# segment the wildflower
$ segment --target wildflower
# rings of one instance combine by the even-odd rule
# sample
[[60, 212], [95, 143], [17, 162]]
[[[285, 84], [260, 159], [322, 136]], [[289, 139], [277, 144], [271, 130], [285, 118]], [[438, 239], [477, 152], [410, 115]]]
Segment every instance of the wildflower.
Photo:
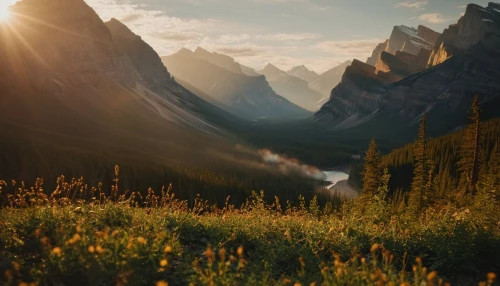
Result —
[[60, 247], [56, 247], [52, 249], [51, 253], [54, 255], [61, 256], [62, 254], [62, 249]]
[[376, 244], [376, 243], [372, 245], [370, 251], [370, 252], [374, 252], [378, 250], [379, 246], [379, 244]]
[[429, 273], [427, 277], [427, 280], [430, 281], [434, 280], [437, 276], [437, 272], [435, 271], [433, 271]]
[[237, 253], [239, 256], [243, 256], [244, 252], [244, 250], [242, 246], [240, 246], [239, 248], [238, 246]]
[[213, 250], [209, 247], [208, 247], [205, 252], [206, 253], [204, 253], [206, 257], [210, 260], [212, 260], [214, 256], [214, 254]]
[[416, 261], [419, 265], [422, 264], [422, 260], [419, 256], [418, 258], [417, 256]]
[[219, 257], [220, 261], [224, 262], [226, 258], [226, 251], [223, 247], [222, 249], [220, 249], [219, 253]]
[[148, 242], [147, 241], [144, 237], [138, 237], [137, 240], [138, 243], [144, 245]]
[[172, 246], [167, 246], [164, 248], [164, 252], [167, 254], [169, 254], [173, 252], [173, 250]]
[[488, 282], [493, 283], [496, 278], [496, 274], [492, 272], [488, 273], [487, 276]]
[[302, 286], [302, 284], [298, 282], [294, 283], [294, 286]]
[[120, 231], [116, 230], [112, 232], [112, 237], [114, 237], [118, 236], [119, 232]]
[[168, 283], [162, 280], [163, 281], [158, 281], [156, 284], [156, 286], [168, 286]]
[[82, 231], [82, 229], [80, 225], [79, 224], [76, 228], [76, 232], [79, 233], [83, 232]]
[[168, 265], [168, 261], [166, 259], [162, 259], [160, 262], [160, 266], [162, 267], [166, 267]]
[[95, 247], [91, 245], [91, 246], [88, 247], [88, 251], [91, 253], [94, 253], [95, 251]]
[[69, 240], [68, 239], [68, 243], [69, 245], [73, 245], [75, 244], [81, 240], [81, 236], [77, 233]]
[[106, 250], [102, 248], [102, 247], [98, 245], [97, 247], [96, 245], [95, 251], [100, 254], [104, 252]]

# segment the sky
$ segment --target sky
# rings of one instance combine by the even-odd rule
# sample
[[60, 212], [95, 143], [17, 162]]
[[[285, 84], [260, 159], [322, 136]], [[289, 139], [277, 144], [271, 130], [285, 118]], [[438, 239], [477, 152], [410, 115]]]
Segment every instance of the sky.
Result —
[[139, 35], [163, 57], [174, 53], [183, 47], [194, 49], [198, 46], [231, 56], [241, 63], [255, 69], [260, 69], [270, 62], [285, 71], [296, 65], [304, 65], [317, 72], [321, 73], [346, 60], [359, 59], [365, 61], [371, 54], [376, 45], [388, 38], [394, 25], [405, 25], [415, 27], [421, 24], [440, 32], [450, 25], [456, 23], [465, 10], [467, 3], [475, 3], [485, 7], [490, 0], [285, 0], [84, 0], [106, 21], [113, 17], [123, 22], [135, 33]]

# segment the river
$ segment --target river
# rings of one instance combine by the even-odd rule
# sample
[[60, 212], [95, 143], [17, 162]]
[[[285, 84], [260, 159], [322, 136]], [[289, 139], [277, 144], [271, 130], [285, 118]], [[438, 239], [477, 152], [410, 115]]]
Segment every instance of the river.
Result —
[[324, 180], [331, 183], [326, 187], [329, 189], [339, 182], [339, 181], [343, 181], [348, 179], [349, 175], [346, 173], [339, 171], [323, 171], [323, 172], [326, 176], [326, 180]]

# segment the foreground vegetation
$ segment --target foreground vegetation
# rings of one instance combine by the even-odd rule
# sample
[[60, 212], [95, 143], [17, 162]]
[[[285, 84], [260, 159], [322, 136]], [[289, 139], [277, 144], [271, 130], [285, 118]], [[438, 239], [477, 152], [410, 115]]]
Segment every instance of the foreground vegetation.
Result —
[[[274, 194], [254, 193], [245, 200], [221, 200], [216, 187], [226, 184], [227, 190], [239, 182], [221, 180], [213, 176], [190, 176], [187, 198], [176, 199], [172, 185], [163, 187], [160, 191], [152, 189], [129, 192], [125, 187], [135, 186], [125, 177], [122, 182], [118, 165], [107, 179], [109, 184], [88, 185], [83, 178], [67, 180], [61, 175], [49, 194], [42, 179], [37, 179], [33, 186], [14, 181], [0, 181], [0, 257], [0, 283], [8, 285], [113, 285], [325, 285], [485, 285], [495, 285], [496, 273], [500, 273], [500, 203], [496, 193], [500, 188], [500, 142], [498, 138], [498, 120], [482, 124], [476, 97], [471, 109], [471, 123], [463, 132], [430, 142], [426, 136], [426, 116], [422, 117], [417, 142], [382, 158], [374, 139], [364, 157], [361, 197], [346, 202], [335, 196], [328, 203], [315, 197], [307, 199], [301, 194], [297, 201], [288, 199], [302, 189], [298, 184], [280, 201]], [[214, 190], [191, 199], [193, 189], [204, 182], [213, 182]], [[271, 181], [270, 186], [293, 184], [293, 180]], [[397, 173], [400, 166], [407, 166], [408, 170]]]
[[49, 195], [43, 194], [43, 180], [39, 179], [33, 187], [22, 186], [7, 195], [12, 183], [2, 182], [2, 195], [8, 206], [0, 211], [0, 283], [8, 285], [28, 285], [32, 283], [43, 285], [163, 285], [301, 285], [421, 285], [443, 285], [446, 281], [457, 285], [472, 285], [483, 281], [485, 285], [493, 285], [496, 273], [500, 268], [500, 231], [494, 211], [447, 206], [440, 209], [429, 209], [415, 218], [396, 212], [390, 204], [375, 200], [362, 209], [358, 200], [347, 202], [340, 205], [328, 204], [321, 208], [314, 200], [308, 202], [299, 198], [299, 203], [282, 208], [277, 198], [275, 203], [265, 204], [264, 195], [255, 193], [240, 207], [229, 205], [219, 209], [198, 198], [191, 209], [186, 201], [177, 200], [168, 187], [157, 193], [150, 189], [147, 197], [138, 197], [136, 193], [125, 193], [115, 185], [110, 192], [100, 192], [99, 186], [91, 189], [92, 196], [86, 199], [83, 193], [84, 181], [66, 182], [60, 177], [57, 189]]

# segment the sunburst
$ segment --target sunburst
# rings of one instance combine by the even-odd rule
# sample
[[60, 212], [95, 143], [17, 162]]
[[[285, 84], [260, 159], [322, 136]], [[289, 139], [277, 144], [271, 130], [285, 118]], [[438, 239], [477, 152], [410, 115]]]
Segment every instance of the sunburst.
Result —
[[3, 22], [8, 21], [11, 15], [9, 7], [12, 3], [10, 1], [0, 0], [0, 22]]

